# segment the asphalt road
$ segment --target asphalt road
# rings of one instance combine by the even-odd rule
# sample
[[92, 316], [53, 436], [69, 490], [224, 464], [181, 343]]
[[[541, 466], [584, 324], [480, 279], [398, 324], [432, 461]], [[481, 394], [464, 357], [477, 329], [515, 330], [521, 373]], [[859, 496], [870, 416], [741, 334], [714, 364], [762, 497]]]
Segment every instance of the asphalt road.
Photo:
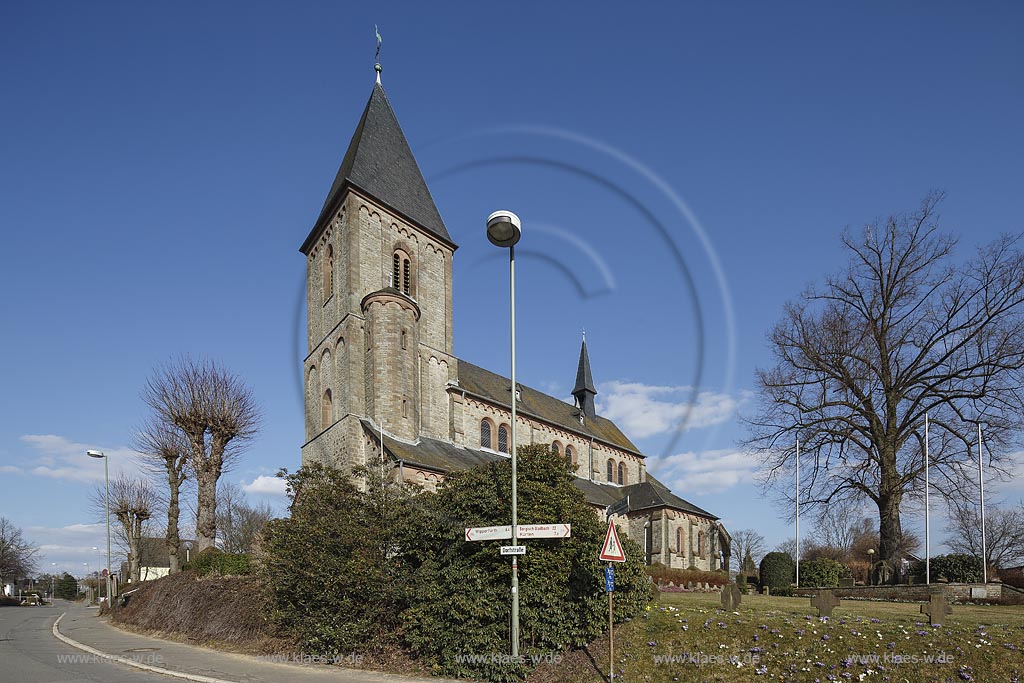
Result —
[[111, 662], [94, 658], [57, 640], [50, 631], [55, 619], [68, 608], [68, 604], [58, 600], [55, 606], [29, 607], [0, 607], [0, 683], [77, 683], [81, 682], [116, 683], [165, 683], [176, 680], [157, 674], [133, 669]]

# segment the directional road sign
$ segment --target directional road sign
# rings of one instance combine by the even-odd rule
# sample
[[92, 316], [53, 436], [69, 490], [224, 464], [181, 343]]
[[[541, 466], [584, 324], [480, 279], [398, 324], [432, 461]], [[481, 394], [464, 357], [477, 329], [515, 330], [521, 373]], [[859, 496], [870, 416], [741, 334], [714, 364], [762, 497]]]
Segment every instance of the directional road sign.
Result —
[[543, 538], [566, 538], [571, 536], [571, 524], [536, 524], [532, 525], [518, 525], [516, 535], [518, 539]]
[[497, 526], [469, 528], [465, 528], [465, 541], [475, 541], [505, 539], [511, 539], [512, 535], [512, 528], [510, 524], [505, 526]]
[[501, 546], [500, 551], [501, 555], [526, 555], [526, 546], [522, 545], [516, 545], [514, 546]]

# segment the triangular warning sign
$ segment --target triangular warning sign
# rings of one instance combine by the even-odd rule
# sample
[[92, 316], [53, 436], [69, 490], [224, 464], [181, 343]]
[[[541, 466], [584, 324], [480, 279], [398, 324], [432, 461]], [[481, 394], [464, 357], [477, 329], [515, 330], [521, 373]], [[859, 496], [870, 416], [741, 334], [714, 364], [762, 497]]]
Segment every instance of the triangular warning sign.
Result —
[[626, 561], [624, 550], [619, 540], [614, 524], [610, 521], [604, 543], [599, 558], [602, 561], [615, 562], [622, 562]]

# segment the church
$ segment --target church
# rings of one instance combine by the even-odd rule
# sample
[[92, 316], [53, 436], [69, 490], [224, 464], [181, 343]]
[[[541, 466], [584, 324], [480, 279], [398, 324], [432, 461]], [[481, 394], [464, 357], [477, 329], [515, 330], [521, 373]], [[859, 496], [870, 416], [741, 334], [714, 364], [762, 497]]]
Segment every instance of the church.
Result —
[[[458, 246], [446, 228], [381, 83], [378, 64], [377, 79], [322, 208], [300, 248], [307, 265], [308, 354], [304, 361], [305, 442], [302, 448], [302, 464], [318, 462], [345, 469], [384, 461], [388, 477], [434, 490], [448, 473], [509, 457], [512, 388], [510, 379], [456, 357], [453, 351], [453, 298], [452, 261]], [[575, 483], [603, 520], [610, 518], [645, 549], [647, 561], [675, 568], [729, 569], [729, 535], [716, 516], [680, 498], [647, 472], [644, 455], [614, 423], [595, 413], [595, 388], [585, 338], [580, 351], [572, 405], [517, 382], [517, 445], [545, 444], [571, 463], [577, 477]]]

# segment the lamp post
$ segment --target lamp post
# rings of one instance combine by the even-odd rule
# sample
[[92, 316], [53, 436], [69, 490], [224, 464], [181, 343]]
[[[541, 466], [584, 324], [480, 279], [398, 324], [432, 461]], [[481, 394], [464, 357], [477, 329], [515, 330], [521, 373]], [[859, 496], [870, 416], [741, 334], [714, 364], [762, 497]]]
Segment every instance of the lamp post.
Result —
[[103, 459], [104, 463], [106, 496], [106, 524], [107, 546], [107, 553], [106, 590], [106, 596], [109, 604], [110, 598], [110, 575], [111, 553], [110, 518], [109, 477], [109, 459], [103, 452], [96, 450], [87, 450], [87, 455], [92, 458]]
[[[510, 453], [512, 468], [511, 500], [512, 546], [517, 545], [517, 498], [516, 415], [517, 410], [515, 336], [515, 296], [514, 247], [521, 237], [521, 222], [517, 215], [509, 211], [500, 210], [491, 214], [487, 219], [486, 228], [488, 240], [497, 247], [509, 247], [510, 317], [511, 391], [511, 440]], [[512, 595], [511, 618], [511, 656], [516, 659], [519, 655], [519, 614], [518, 555], [512, 555], [512, 580], [511, 591]]]
[[100, 576], [99, 572], [102, 571], [98, 568], [102, 567], [102, 558], [99, 547], [94, 546], [92, 549], [97, 555], [97, 591], [98, 597], [101, 597], [99, 587], [99, 580]]
[[55, 581], [56, 563], [52, 561], [51, 566], [54, 568], [51, 572], [51, 603], [55, 598]]
[[873, 585], [872, 578], [872, 574], [873, 556], [875, 552], [873, 548], [868, 548], [867, 552], [869, 559], [868, 577], [867, 575], [868, 585]]

